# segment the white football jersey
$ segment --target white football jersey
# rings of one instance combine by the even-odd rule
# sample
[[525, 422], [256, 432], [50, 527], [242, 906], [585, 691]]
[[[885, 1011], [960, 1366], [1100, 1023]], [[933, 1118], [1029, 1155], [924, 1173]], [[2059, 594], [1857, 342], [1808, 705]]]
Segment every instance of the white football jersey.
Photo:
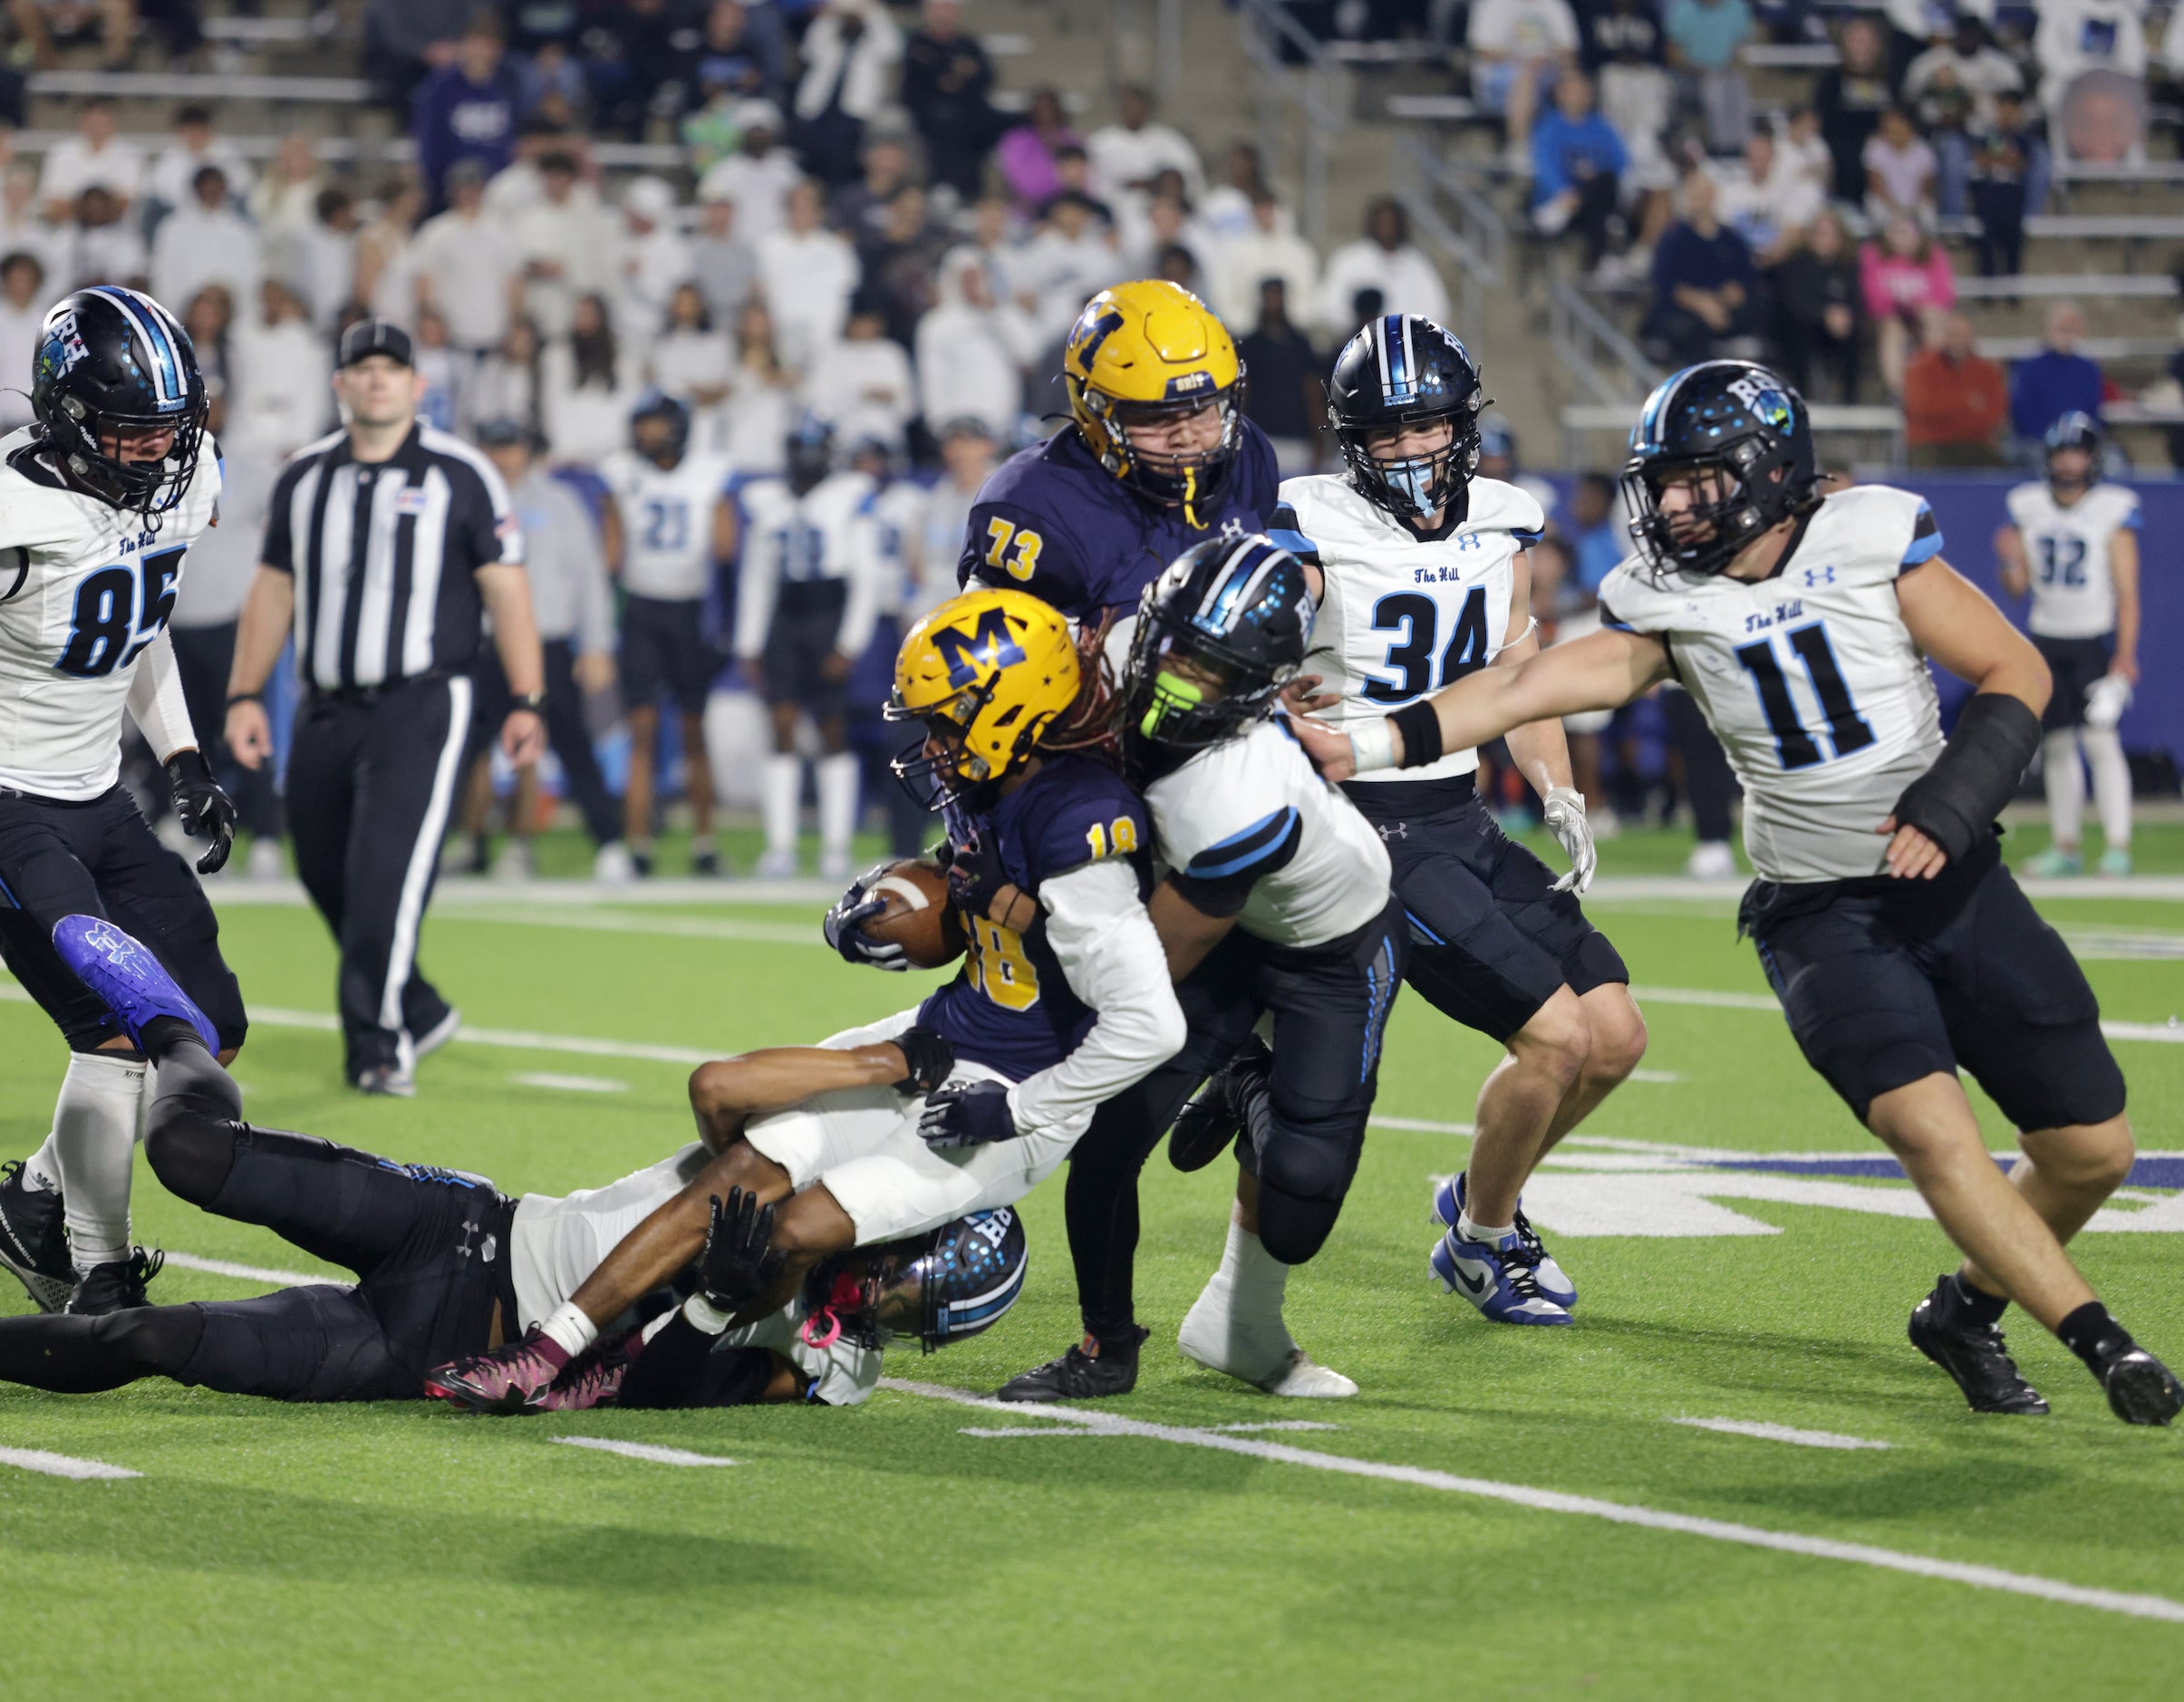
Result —
[[2138, 531], [2141, 516], [2137, 495], [2126, 487], [2104, 482], [2092, 486], [2068, 506], [2059, 503], [2044, 480], [2015, 486], [2007, 497], [2008, 512], [2022, 537], [2030, 582], [2029, 631], [2037, 635], [2056, 638], [2098, 638], [2114, 632], [2116, 619], [2114, 588], [2110, 561], [2110, 543], [2120, 531]]
[[837, 649], [854, 657], [869, 643], [877, 610], [879, 575], [871, 505], [876, 488], [871, 477], [853, 470], [834, 473], [800, 498], [784, 479], [765, 479], [747, 484], [739, 493], [743, 521], [735, 642], [739, 655], [756, 655], [762, 651], [781, 586], [831, 581], [846, 581], [848, 593]]
[[622, 582], [629, 593], [660, 600], [701, 600], [710, 589], [713, 568], [713, 520], [732, 473], [725, 459], [689, 452], [672, 469], [663, 469], [649, 458], [624, 448], [602, 459], [599, 472], [616, 500], [624, 537]]
[[137, 658], [165, 629], [173, 611], [188, 548], [213, 521], [221, 484], [217, 447], [205, 437], [195, 475], [178, 506], [152, 521], [71, 488], [38, 453], [31, 429], [0, 439], [0, 787], [71, 802], [95, 798], [118, 780], [121, 720]]
[[807, 1343], [801, 1330], [808, 1312], [799, 1298], [772, 1315], [723, 1335], [723, 1343], [730, 1348], [767, 1348], [788, 1359], [807, 1380], [807, 1400], [834, 1406], [850, 1406], [864, 1402], [875, 1388], [883, 1369], [884, 1352], [860, 1346], [844, 1333], [825, 1348]]
[[875, 577], [875, 593], [880, 611], [899, 614], [910, 592], [911, 561], [923, 522], [926, 491], [913, 481], [896, 480], [876, 488], [865, 505]]
[[1339, 790], [1323, 780], [1283, 724], [1262, 720], [1245, 733], [1204, 749], [1143, 790], [1155, 827], [1157, 861], [1164, 867], [1210, 881], [1233, 878], [1259, 866], [1266, 871], [1252, 885], [1236, 924], [1251, 935], [1285, 947], [1319, 945], [1351, 933], [1377, 917], [1389, 902], [1390, 862], [1380, 836]]
[[1936, 689], [1926, 662], [1903, 622], [1895, 591], [1898, 576], [1939, 554], [1942, 538], [1928, 506], [1915, 492], [1863, 485], [1826, 497], [1771, 579], [1761, 582], [1655, 572], [1640, 558], [1627, 559], [1602, 582], [1599, 602], [1605, 624], [1664, 638], [1677, 677], [1700, 706], [1744, 788], [1746, 854], [1762, 877], [1776, 882], [1816, 882], [1875, 875], [1883, 869], [1886, 841], [1877, 831], [1907, 786], [1932, 765], [1942, 745]]
[[[1444, 539], [1425, 540], [1360, 494], [1342, 477], [1318, 475], [1284, 480], [1271, 532], [1275, 540], [1320, 566], [1326, 583], [1303, 672], [1322, 676], [1321, 691], [1339, 692], [1343, 701], [1322, 714], [1337, 727], [1379, 718], [1486, 665], [1515, 636], [1509, 632], [1515, 557], [1539, 538], [1545, 520], [1538, 501], [1513, 485], [1484, 479], [1471, 481], [1468, 517]], [[1358, 778], [1363, 782], [1429, 780], [1471, 773], [1478, 767], [1476, 750], [1463, 748], [1421, 768], [1373, 772]]]

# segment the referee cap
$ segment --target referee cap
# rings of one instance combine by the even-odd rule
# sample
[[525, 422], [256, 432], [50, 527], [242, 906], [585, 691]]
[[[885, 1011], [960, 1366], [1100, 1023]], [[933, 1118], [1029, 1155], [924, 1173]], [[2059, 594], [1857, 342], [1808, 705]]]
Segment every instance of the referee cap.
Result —
[[338, 366], [344, 370], [373, 355], [385, 355], [402, 367], [414, 366], [411, 339], [402, 328], [388, 320], [375, 317], [356, 322], [343, 333], [339, 344]]

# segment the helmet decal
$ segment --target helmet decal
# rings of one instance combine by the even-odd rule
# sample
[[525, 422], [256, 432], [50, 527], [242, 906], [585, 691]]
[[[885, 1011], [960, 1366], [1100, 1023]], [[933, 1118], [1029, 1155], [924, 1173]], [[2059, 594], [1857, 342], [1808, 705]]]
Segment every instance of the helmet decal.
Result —
[[169, 328], [173, 323], [164, 308], [148, 297], [121, 286], [105, 285], [93, 286], [95, 293], [114, 301], [151, 356], [158, 407], [162, 412], [178, 411], [187, 406], [189, 399]]
[[997, 605], [979, 610], [970, 629], [952, 624], [936, 626], [929, 636], [948, 664], [950, 683], [960, 688], [971, 684], [982, 669], [1001, 670], [1025, 662], [1025, 652], [1009, 629], [1006, 609]]

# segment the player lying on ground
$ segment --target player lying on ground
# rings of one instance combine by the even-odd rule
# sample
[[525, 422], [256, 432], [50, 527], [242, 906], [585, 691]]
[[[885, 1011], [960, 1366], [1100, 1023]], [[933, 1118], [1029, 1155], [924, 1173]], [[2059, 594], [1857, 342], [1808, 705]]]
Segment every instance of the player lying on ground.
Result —
[[[420, 1398], [430, 1366], [496, 1345], [507, 1330], [549, 1313], [624, 1232], [704, 1166], [709, 1150], [698, 1143], [599, 1190], [513, 1200], [479, 1176], [389, 1160], [319, 1139], [242, 1122], [238, 1089], [211, 1054], [211, 1025], [140, 944], [103, 921], [75, 916], [56, 927], [54, 948], [158, 1066], [145, 1146], [155, 1175], [179, 1196], [225, 1217], [267, 1226], [306, 1252], [355, 1272], [353, 1288], [317, 1282], [237, 1301], [136, 1308], [101, 1315], [0, 1319], [0, 1378], [60, 1392], [103, 1391], [155, 1374], [221, 1391], [303, 1401]], [[864, 1251], [822, 1269], [800, 1293], [738, 1330], [729, 1324], [775, 1276], [765, 1214], [735, 1193], [710, 1204], [710, 1231], [682, 1279], [691, 1298], [624, 1319], [603, 1349], [584, 1356], [542, 1397], [546, 1407], [713, 1406], [801, 1399], [850, 1405], [871, 1393], [892, 1331], [917, 1332], [929, 1349], [986, 1327], [1012, 1304], [1023, 1279], [1023, 1234], [1007, 1213], [952, 1223], [916, 1240]], [[947, 1072], [946, 1042], [913, 1032], [893, 1043], [842, 1052], [788, 1048], [743, 1059], [748, 1113], [767, 1110], [831, 1086], [900, 1098]]]
[[[1149, 825], [1143, 804], [1105, 761], [1061, 747], [1077, 723], [1083, 672], [1066, 619], [1024, 593], [977, 589], [945, 603], [911, 630], [899, 651], [889, 719], [920, 722], [925, 738], [894, 767], [946, 823], [951, 895], [969, 945], [964, 970], [915, 1009], [823, 1042], [830, 1049], [883, 1045], [915, 1024], [935, 1030], [954, 1051], [946, 1085], [912, 1102], [857, 1088], [816, 1094], [790, 1109], [752, 1119], [739, 1085], [748, 1059], [707, 1064], [691, 1079], [693, 1108], [726, 1152], [635, 1230], [522, 1341], [435, 1371], [434, 1384], [465, 1406], [534, 1406], [604, 1327], [698, 1255], [715, 1197], [737, 1186], [779, 1209], [772, 1240], [786, 1262], [757, 1311], [777, 1308], [822, 1258], [930, 1230], [952, 1217], [1011, 1204], [1061, 1165], [1101, 1104], [1165, 1062], [1184, 1043], [1184, 1023], [1147, 909]], [[901, 946], [865, 935], [884, 907], [857, 883], [826, 918], [827, 935], [850, 961], [905, 968]]]
[[[1577, 1291], [1521, 1212], [1520, 1190], [1543, 1156], [1638, 1067], [1648, 1038], [1619, 954], [1580, 907], [1597, 861], [1583, 795], [1574, 788], [1563, 726], [1551, 718], [1508, 730], [1509, 755], [1541, 796], [1547, 822], [1573, 863], [1563, 879], [1502, 832], [1476, 790], [1477, 750], [1456, 747], [1420, 768], [1354, 777], [1344, 789], [1385, 839], [1412, 936], [1406, 982], [1444, 1013], [1502, 1043], [1507, 1053], [1479, 1090], [1467, 1167], [1436, 1194], [1435, 1211], [1446, 1230], [1429, 1257], [1436, 1277], [1493, 1320], [1519, 1325], [1566, 1325]], [[1371, 720], [1483, 667], [1513, 668], [1540, 652], [1530, 612], [1530, 553], [1545, 523], [1538, 502], [1514, 485], [1479, 477], [1481, 378], [1464, 345], [1436, 323], [1413, 314], [1373, 319], [1343, 349], [1329, 381], [1330, 410], [1348, 470], [1284, 480], [1271, 532], [1302, 558], [1320, 604], [1297, 703], [1340, 725]]]
[[[1240, 1168], [1224, 1257], [1178, 1331], [1183, 1355], [1280, 1396], [1348, 1397], [1357, 1384], [1305, 1356], [1281, 1315], [1288, 1268], [1313, 1258], [1332, 1230], [1360, 1156], [1387, 1016], [1403, 972], [1408, 933], [1401, 905], [1390, 898], [1388, 854], [1370, 825], [1339, 792], [1323, 783], [1273, 715], [1279, 692], [1299, 672], [1312, 630], [1313, 603], [1301, 563], [1262, 534], [1202, 543], [1184, 554], [1142, 595], [1117, 711], [1126, 770], [1146, 799], [1165, 876], [1150, 903], [1190, 1033], [1176, 1058], [1103, 1105], [1070, 1159], [1067, 1208], [1084, 1340], [1006, 1385], [1001, 1398], [1038, 1402], [1117, 1395], [1134, 1388], [1145, 1330], [1133, 1310], [1140, 1169], [1173, 1124], [1170, 1156], [1179, 1169], [1203, 1168], [1234, 1140]], [[1272, 1049], [1252, 1034], [1271, 1016]]]
[[0, 960], [61, 1030], [71, 1055], [46, 1142], [27, 1160], [0, 1171], [0, 1257], [43, 1310], [98, 1313], [142, 1303], [149, 1262], [130, 1246], [130, 1183], [147, 1080], [143, 1055], [53, 954], [52, 928], [71, 913], [111, 916], [142, 937], [216, 1022], [220, 1050], [232, 1058], [247, 1030], [241, 991], [219, 953], [217, 921], [184, 860], [160, 845], [118, 776], [124, 707], [166, 768], [182, 827], [211, 840], [198, 866], [211, 874], [226, 862], [237, 814], [198, 751], [168, 631], [188, 548], [212, 521], [220, 488], [217, 450], [205, 432], [207, 390], [187, 334], [150, 296], [104, 286], [64, 296], [46, 315], [28, 378], [36, 423], [0, 441]]
[[[1804, 401], [1777, 375], [1750, 363], [1721, 361], [1683, 370], [1656, 389], [1635, 430], [1625, 483], [1639, 547], [1601, 586], [1603, 629], [1505, 670], [1489, 669], [1346, 736], [1307, 722], [1299, 730], [1329, 778], [1431, 761], [1445, 748], [1477, 744], [1528, 721], [1626, 703], [1673, 674], [1691, 691], [1744, 783], [1746, 850], [1759, 874], [1739, 913], [1807, 1059], [1895, 1155], [1966, 1260], [1912, 1313], [1910, 1339], [1955, 1378], [1976, 1410], [2038, 1413], [2047, 1407], [2009, 1359], [1998, 1320], [2013, 1299], [2082, 1358], [2127, 1422], [2165, 1424], [2184, 1406], [2184, 1388], [2107, 1313], [2063, 1248], [2130, 1172], [2133, 1156], [2122, 1078], [2100, 1030], [2096, 1000], [2074, 958], [2026, 900], [2002, 862], [1994, 822], [2037, 748], [2050, 678], [2037, 653], [1981, 594], [1946, 565], [1933, 514], [1916, 494], [1879, 486], [1820, 492]], [[1957, 1070], [1961, 1063], [2018, 1128], [2022, 1156], [2006, 1178], [1986, 1148]], [[1976, 687], [1945, 745], [1928, 656]]]

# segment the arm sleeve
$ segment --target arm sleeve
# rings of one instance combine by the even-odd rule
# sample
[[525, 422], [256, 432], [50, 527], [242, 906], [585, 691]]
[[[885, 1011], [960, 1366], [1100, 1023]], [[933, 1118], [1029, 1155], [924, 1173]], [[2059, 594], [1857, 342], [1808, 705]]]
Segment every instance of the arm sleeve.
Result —
[[734, 653], [739, 658], [753, 658], [762, 654], [773, 614], [777, 552], [753, 537], [753, 517], [747, 505], [742, 507], [741, 547], [737, 590]]
[[1095, 1107], [1169, 1060], [1184, 1045], [1186, 1025], [1171, 983], [1165, 954], [1138, 892], [1136, 872], [1126, 858], [1108, 857], [1042, 881], [1039, 898], [1048, 911], [1047, 937], [1071, 990], [1098, 1014], [1093, 1027], [1068, 1059], [1027, 1078], [1010, 1091], [1010, 1105], [1018, 1128], [1027, 1131], [1087, 1126]]
[[139, 656], [130, 684], [127, 705], [132, 717], [156, 757], [163, 763], [180, 749], [198, 746], [169, 635], [163, 630]]

